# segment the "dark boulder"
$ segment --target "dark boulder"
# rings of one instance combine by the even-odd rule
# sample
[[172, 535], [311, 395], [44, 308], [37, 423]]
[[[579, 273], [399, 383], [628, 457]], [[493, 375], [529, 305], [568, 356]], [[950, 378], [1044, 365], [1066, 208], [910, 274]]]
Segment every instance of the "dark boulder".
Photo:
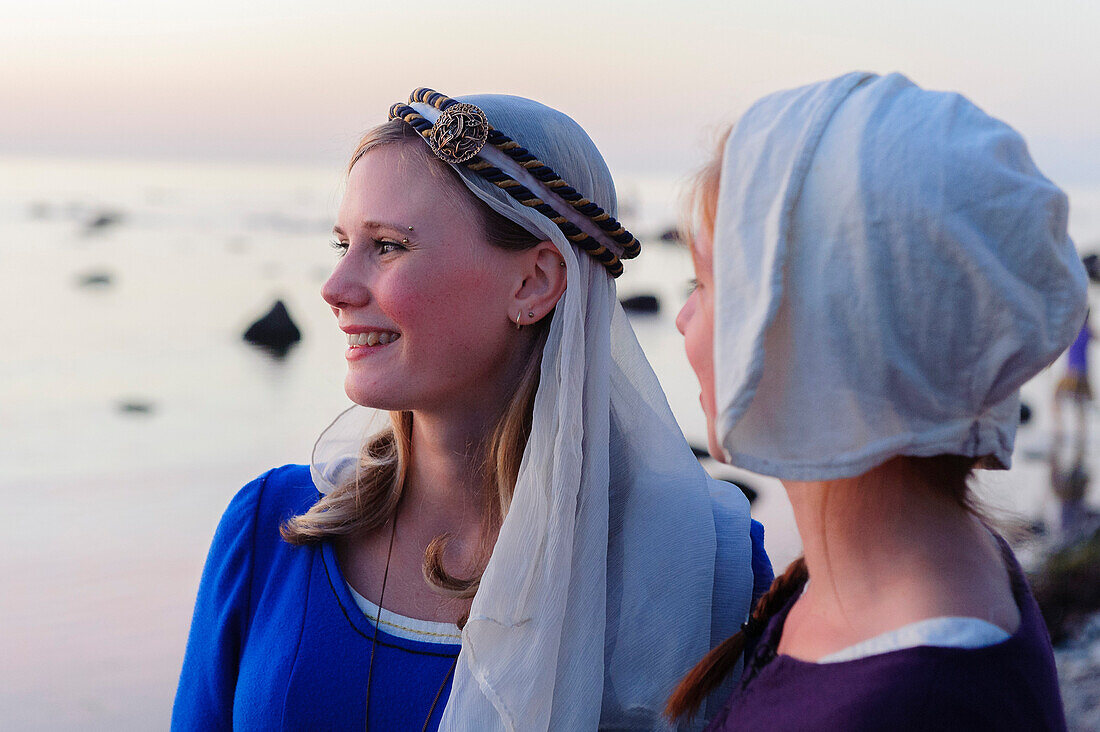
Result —
[[281, 358], [287, 355], [291, 347], [301, 340], [301, 335], [300, 331], [290, 316], [285, 305], [281, 300], [277, 300], [269, 311], [262, 317], [250, 325], [243, 336], [244, 340], [267, 351], [274, 356]]
[[1082, 262], [1084, 265], [1089, 278], [1093, 282], [1100, 283], [1100, 257], [1096, 254], [1090, 254], [1082, 258]]
[[1100, 529], [1096, 529], [1082, 538], [1053, 552], [1029, 577], [1033, 592], [1045, 620], [1053, 642], [1058, 644], [1074, 633], [1077, 628], [1093, 614], [1100, 610]]
[[656, 295], [648, 294], [643, 294], [625, 298], [620, 301], [624, 310], [629, 313], [648, 314], [655, 314], [659, 312], [660, 308], [659, 300]]
[[86, 222], [85, 227], [85, 233], [91, 233], [103, 230], [119, 224], [122, 220], [122, 214], [114, 211], [104, 211], [95, 215]]
[[147, 415], [152, 413], [153, 409], [152, 403], [139, 400], [125, 400], [118, 403], [118, 408], [121, 413], [131, 415]]
[[80, 275], [77, 279], [77, 283], [78, 287], [98, 288], [110, 287], [113, 283], [113, 277], [111, 273], [102, 271], [93, 271]]

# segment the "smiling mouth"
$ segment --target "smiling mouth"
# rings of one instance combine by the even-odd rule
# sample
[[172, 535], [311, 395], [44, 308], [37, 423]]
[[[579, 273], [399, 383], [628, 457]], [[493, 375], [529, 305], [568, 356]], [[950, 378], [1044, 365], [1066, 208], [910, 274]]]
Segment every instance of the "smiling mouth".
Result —
[[389, 344], [399, 339], [401, 334], [381, 331], [366, 332], [368, 333], [347, 334], [347, 340], [349, 348], [371, 347], [375, 347]]

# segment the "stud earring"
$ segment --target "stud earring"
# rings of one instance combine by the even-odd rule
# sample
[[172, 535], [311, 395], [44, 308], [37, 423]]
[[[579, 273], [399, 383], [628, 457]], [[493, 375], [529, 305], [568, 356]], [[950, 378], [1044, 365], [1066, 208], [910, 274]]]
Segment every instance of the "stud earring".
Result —
[[402, 240], [403, 245], [404, 244], [408, 244], [409, 243], [409, 239], [408, 237], [404, 237]]
[[563, 261], [559, 261], [559, 266], [562, 267], [566, 267], [566, 263]]
[[532, 310], [528, 312], [528, 317], [530, 318], [534, 318], [535, 316], [535, 315]]
[[411, 225], [409, 226], [408, 227], [408, 231], [414, 231], [414, 227]]

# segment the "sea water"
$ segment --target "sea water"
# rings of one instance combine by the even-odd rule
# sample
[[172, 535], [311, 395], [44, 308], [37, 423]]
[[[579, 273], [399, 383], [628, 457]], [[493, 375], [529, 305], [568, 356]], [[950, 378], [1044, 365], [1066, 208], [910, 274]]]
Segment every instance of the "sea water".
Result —
[[[328, 241], [343, 184], [339, 168], [195, 163], [0, 159], [0, 491], [7, 513], [0, 554], [0, 729], [165, 728], [202, 563], [219, 514], [239, 486], [274, 465], [308, 462], [313, 439], [349, 403], [342, 390], [345, 340], [318, 291], [336, 260]], [[658, 240], [676, 221], [678, 180], [670, 176], [620, 176], [621, 217], [643, 241], [644, 253], [618, 282], [620, 296], [655, 293], [662, 303], [659, 314], [631, 316], [632, 323], [690, 443], [707, 444], [697, 387], [673, 321], [688, 292], [692, 263], [681, 247]], [[1023, 389], [1036, 418], [1020, 430], [1016, 466], [1008, 473], [982, 476], [980, 491], [996, 507], [1028, 520], [1049, 519], [1053, 512], [1043, 457], [1049, 441], [1049, 395], [1061, 370], [1054, 366]], [[777, 482], [707, 462], [715, 475], [742, 480], [760, 492], [752, 511], [767, 526], [767, 547], [778, 569], [800, 552], [788, 504]], [[240, 334], [278, 298], [286, 304], [304, 337], [281, 361], [243, 343]], [[1083, 251], [1100, 243], [1100, 190], [1072, 191], [1071, 230]]]

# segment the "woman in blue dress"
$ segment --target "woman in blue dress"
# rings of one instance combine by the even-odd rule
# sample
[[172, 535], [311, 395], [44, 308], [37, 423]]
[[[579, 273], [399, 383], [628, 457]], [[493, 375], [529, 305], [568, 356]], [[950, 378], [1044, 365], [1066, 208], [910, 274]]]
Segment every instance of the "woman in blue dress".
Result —
[[[390, 121], [366, 133], [352, 157], [334, 232], [339, 259], [322, 292], [348, 342], [345, 390], [356, 406], [337, 418], [315, 446], [312, 465], [277, 468], [245, 487], [229, 506], [215, 537], [200, 588], [173, 717], [175, 729], [246, 728], [420, 730], [666, 729], [659, 711], [676, 680], [698, 657], [745, 620], [754, 586], [771, 581], [760, 533], [738, 489], [708, 479], [687, 447], [616, 298], [614, 281], [640, 245], [615, 219], [615, 186], [597, 149], [573, 119], [528, 99], [491, 95], [454, 99], [420, 88], [390, 111]], [[370, 424], [378, 413], [389, 414], [389, 425]]]

